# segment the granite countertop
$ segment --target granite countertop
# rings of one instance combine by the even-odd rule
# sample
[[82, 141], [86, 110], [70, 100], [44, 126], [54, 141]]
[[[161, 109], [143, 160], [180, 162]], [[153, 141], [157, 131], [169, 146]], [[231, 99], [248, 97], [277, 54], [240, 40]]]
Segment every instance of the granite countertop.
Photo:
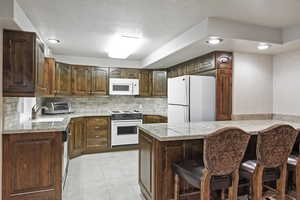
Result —
[[188, 140], [193, 139], [199, 139], [204, 138], [219, 129], [226, 127], [238, 127], [251, 134], [257, 134], [257, 132], [264, 129], [276, 124], [289, 124], [296, 128], [296, 129], [300, 130], [300, 123], [296, 123], [284, 121], [274, 120], [245, 120], [241, 121], [216, 121], [191, 123], [173, 124], [169, 123], [163, 124], [143, 124], [138, 127], [147, 134], [155, 138], [160, 141]]
[[[48, 132], [65, 131], [67, 128], [69, 123], [72, 118], [84, 117], [111, 116], [111, 112], [90, 112], [86, 113], [73, 113], [69, 114], [49, 115], [44, 115], [40, 116], [37, 120], [27, 120], [22, 122], [16, 119], [14, 122], [7, 123], [10, 125], [8, 125], [4, 123], [4, 129], [3, 134], [13, 134], [20, 133], [41, 132]], [[45, 122], [37, 121], [40, 119], [50, 119], [52, 118], [63, 118], [63, 121], [55, 121], [47, 120], [47, 122]], [[145, 112], [144, 115], [160, 115], [160, 114], [149, 113]]]
[[[69, 123], [72, 118], [83, 117], [111, 116], [111, 112], [99, 112], [95, 113], [73, 113], [69, 114], [49, 115], [44, 115], [40, 116], [37, 120], [27, 120], [22, 122], [18, 120], [14, 121], [15, 122], [10, 122], [8, 126], [7, 127], [4, 123], [4, 129], [3, 134], [14, 134], [19, 133], [40, 132], [54, 132], [65, 131], [67, 128]], [[52, 121], [51, 122], [51, 118], [63, 118], [63, 120], [58, 122], [54, 120]], [[37, 121], [42, 119], [50, 119], [46, 122]]]

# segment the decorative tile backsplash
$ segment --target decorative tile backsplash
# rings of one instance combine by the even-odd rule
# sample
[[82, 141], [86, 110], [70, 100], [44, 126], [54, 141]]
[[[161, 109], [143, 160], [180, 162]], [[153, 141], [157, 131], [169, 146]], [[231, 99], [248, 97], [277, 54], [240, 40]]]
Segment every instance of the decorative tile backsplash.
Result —
[[141, 111], [146, 114], [167, 115], [167, 98], [145, 98], [129, 96], [111, 96], [107, 97], [87, 98], [42, 98], [42, 104], [44, 105], [50, 101], [66, 101], [71, 103], [73, 111], [82, 113], [83, 112], [108, 112], [114, 110], [137, 110]]

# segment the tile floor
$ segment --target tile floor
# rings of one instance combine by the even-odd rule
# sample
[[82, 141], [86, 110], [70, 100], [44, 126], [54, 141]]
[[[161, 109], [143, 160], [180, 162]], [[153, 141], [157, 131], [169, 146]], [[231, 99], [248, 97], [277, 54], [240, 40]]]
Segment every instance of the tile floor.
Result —
[[141, 195], [138, 184], [138, 151], [124, 151], [122, 152], [115, 152], [95, 154], [87, 155], [76, 158], [70, 161], [69, 173], [63, 194], [63, 200], [144, 200]]
[[[121, 152], [114, 152], [86, 155], [70, 160], [69, 173], [63, 194], [63, 200], [144, 200], [140, 191], [138, 184], [138, 151], [125, 151]], [[248, 198], [238, 198], [244, 200]]]

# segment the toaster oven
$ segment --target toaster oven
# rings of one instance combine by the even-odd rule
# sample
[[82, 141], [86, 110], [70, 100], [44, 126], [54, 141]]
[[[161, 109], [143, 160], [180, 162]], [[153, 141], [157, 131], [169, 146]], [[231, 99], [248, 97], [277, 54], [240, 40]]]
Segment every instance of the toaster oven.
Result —
[[71, 104], [67, 102], [50, 102], [46, 104], [47, 109], [44, 110], [44, 114], [65, 114], [72, 113]]

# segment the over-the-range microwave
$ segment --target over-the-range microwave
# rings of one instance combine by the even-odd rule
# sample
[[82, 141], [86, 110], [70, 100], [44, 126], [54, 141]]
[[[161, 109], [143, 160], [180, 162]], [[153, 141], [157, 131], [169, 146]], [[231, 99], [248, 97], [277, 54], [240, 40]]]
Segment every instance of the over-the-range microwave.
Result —
[[139, 80], [137, 79], [130, 79], [114, 78], [110, 78], [109, 81], [110, 82], [109, 93], [111, 95], [139, 95]]

